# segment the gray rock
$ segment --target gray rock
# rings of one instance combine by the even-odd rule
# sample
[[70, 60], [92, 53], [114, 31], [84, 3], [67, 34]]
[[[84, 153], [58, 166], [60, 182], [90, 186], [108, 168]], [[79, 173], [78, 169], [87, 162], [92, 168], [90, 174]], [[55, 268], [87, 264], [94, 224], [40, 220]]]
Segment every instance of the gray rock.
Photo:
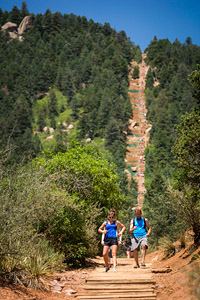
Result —
[[16, 31], [17, 33], [17, 24], [10, 22], [5, 23], [2, 27], [2, 29], [3, 31], [14, 32]]
[[31, 16], [26, 16], [26, 18], [25, 16], [19, 26], [18, 30], [18, 34], [21, 35], [26, 32], [32, 27], [33, 27], [33, 17]]

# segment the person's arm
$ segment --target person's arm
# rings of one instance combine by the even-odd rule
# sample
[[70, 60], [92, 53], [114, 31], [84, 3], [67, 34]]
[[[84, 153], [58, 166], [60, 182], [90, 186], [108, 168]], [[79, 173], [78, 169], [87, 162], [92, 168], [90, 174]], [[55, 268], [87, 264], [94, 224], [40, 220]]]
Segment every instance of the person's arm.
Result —
[[101, 243], [102, 247], [104, 244], [104, 240], [105, 234], [102, 234]]
[[132, 233], [133, 233], [133, 231], [138, 227], [136, 226], [132, 226], [134, 225], [133, 222], [133, 218], [130, 223], [130, 227], [129, 232]]
[[99, 227], [98, 232], [102, 234], [106, 234], [107, 232], [106, 228], [105, 230], [106, 224], [106, 222], [103, 222], [101, 226]]
[[126, 228], [120, 221], [117, 221], [117, 226], [121, 227], [122, 228], [120, 232], [118, 234], [119, 237], [122, 236], [123, 232], [127, 229]]
[[146, 227], [148, 228], [148, 232], [147, 232], [146, 236], [149, 237], [151, 232], [151, 228], [149, 223], [147, 219], [145, 218]]

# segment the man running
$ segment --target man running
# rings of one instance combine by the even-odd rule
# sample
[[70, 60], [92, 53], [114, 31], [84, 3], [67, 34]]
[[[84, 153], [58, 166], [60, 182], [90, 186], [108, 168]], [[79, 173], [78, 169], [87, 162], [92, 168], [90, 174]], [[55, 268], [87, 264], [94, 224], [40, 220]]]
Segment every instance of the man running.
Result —
[[[134, 253], [135, 264], [134, 268], [139, 268], [140, 266], [138, 260], [138, 252], [141, 246], [141, 253], [142, 259], [141, 266], [145, 266], [145, 259], [146, 251], [148, 248], [148, 238], [151, 232], [151, 228], [147, 219], [143, 217], [142, 218], [142, 213], [141, 208], [137, 207], [135, 210], [135, 218], [131, 220], [130, 225], [130, 233], [133, 233], [132, 244], [131, 249]], [[146, 229], [147, 227], [148, 231]]]

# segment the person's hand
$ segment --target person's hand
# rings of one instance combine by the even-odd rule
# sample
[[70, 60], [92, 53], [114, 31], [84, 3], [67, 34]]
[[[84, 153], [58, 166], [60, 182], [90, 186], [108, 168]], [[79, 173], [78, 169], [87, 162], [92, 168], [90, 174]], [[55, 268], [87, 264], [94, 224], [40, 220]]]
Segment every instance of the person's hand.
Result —
[[118, 235], [119, 237], [122, 236], [122, 232], [119, 232]]
[[138, 227], [136, 226], [134, 226], [133, 229], [133, 231]]
[[107, 234], [108, 231], [105, 229], [103, 232], [103, 234]]
[[101, 245], [104, 246], [104, 242], [101, 242]]
[[118, 245], [122, 245], [122, 242], [120, 241], [118, 241]]
[[151, 235], [148, 233], [145, 235], [148, 237]]

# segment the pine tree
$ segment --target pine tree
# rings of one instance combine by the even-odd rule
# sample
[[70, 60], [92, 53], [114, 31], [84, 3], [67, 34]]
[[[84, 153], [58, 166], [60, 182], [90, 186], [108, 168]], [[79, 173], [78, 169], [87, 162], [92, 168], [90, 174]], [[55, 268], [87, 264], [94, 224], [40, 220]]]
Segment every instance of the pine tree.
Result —
[[22, 2], [21, 7], [21, 16], [22, 20], [24, 17], [29, 15], [28, 7], [26, 2]]
[[17, 24], [18, 27], [21, 21], [21, 17], [20, 10], [16, 7], [18, 6], [14, 6], [12, 10], [9, 15], [9, 21], [14, 23]]
[[43, 110], [40, 110], [38, 116], [37, 124], [38, 128], [39, 131], [42, 132], [44, 127], [45, 127], [46, 123], [45, 120], [45, 118], [46, 120], [45, 115]]
[[139, 66], [135, 66], [132, 73], [132, 78], [135, 79], [139, 78]]
[[138, 47], [136, 51], [135, 60], [138, 64], [142, 62], [142, 54], [140, 48]]
[[53, 120], [54, 118], [55, 120], [55, 116], [58, 116], [58, 111], [57, 98], [55, 93], [52, 89], [48, 98], [48, 114], [49, 118]]
[[153, 73], [149, 67], [146, 77], [146, 83], [145, 88], [148, 89], [152, 89], [153, 87], [154, 82], [154, 78]]

